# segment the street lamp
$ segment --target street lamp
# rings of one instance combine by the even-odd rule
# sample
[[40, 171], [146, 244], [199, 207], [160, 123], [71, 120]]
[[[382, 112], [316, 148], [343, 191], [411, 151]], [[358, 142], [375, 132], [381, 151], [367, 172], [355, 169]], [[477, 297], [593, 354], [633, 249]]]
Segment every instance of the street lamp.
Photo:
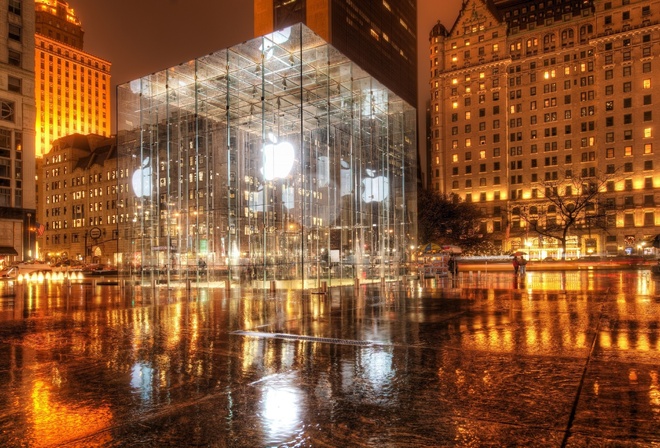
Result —
[[28, 218], [27, 222], [28, 244], [28, 258], [32, 258], [31, 241], [31, 218], [32, 214], [31, 213], [27, 213], [27, 218]]

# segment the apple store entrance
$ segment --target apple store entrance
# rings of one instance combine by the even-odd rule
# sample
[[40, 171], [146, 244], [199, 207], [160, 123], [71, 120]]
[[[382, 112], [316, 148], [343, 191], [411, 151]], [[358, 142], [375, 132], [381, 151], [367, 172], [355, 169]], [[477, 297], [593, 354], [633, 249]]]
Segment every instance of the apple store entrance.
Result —
[[249, 283], [256, 288], [280, 287], [307, 288], [370, 280], [393, 279], [406, 273], [409, 248], [416, 243], [416, 155], [415, 110], [306, 27], [297, 25], [144, 77], [118, 87], [119, 243], [122, 271], [148, 283], [174, 285], [190, 279], [211, 284]]

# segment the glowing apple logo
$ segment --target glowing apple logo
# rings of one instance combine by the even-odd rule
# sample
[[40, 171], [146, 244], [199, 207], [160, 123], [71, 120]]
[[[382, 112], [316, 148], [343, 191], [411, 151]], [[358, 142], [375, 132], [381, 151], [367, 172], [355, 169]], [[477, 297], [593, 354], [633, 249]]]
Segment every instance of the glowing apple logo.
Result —
[[286, 178], [292, 169], [295, 162], [295, 155], [293, 145], [288, 142], [278, 142], [274, 135], [270, 132], [269, 137], [270, 142], [263, 147], [263, 164], [262, 173], [266, 181]]
[[135, 171], [132, 177], [132, 184], [135, 195], [139, 198], [142, 197], [147, 197], [151, 195], [151, 167], [149, 166], [150, 158], [146, 157], [142, 162], [142, 166]]
[[389, 197], [389, 179], [383, 176], [374, 177], [374, 171], [367, 168], [366, 172], [369, 177], [362, 181], [363, 192], [362, 193], [362, 199], [365, 203], [376, 202], [381, 202]]

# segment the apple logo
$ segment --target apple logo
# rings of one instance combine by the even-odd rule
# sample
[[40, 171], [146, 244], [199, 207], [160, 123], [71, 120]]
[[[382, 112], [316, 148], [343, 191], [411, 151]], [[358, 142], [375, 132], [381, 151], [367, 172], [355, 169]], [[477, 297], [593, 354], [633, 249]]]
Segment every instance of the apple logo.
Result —
[[293, 167], [295, 160], [295, 152], [292, 144], [288, 142], [278, 142], [275, 136], [269, 132], [269, 138], [271, 142], [263, 146], [263, 165], [262, 172], [264, 179], [268, 181], [280, 178], [285, 178], [290, 172]]
[[362, 193], [362, 199], [365, 203], [376, 202], [381, 202], [389, 197], [389, 179], [383, 176], [374, 177], [375, 171], [368, 169], [366, 170], [368, 177], [362, 181], [363, 192]]
[[149, 166], [150, 158], [146, 157], [143, 161], [141, 167], [137, 169], [134, 173], [132, 177], [132, 184], [135, 195], [139, 198], [142, 197], [147, 197], [151, 195], [151, 167]]

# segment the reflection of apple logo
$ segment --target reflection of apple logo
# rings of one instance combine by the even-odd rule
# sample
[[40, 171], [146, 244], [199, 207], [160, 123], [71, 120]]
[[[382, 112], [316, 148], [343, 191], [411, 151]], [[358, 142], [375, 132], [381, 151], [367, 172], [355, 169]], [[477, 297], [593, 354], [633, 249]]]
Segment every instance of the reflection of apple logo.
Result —
[[265, 180], [273, 180], [279, 178], [284, 178], [290, 173], [295, 161], [295, 157], [293, 145], [288, 142], [282, 142], [276, 143], [276, 138], [271, 134], [269, 134], [270, 143], [266, 144], [263, 148], [263, 166], [262, 171]]
[[142, 166], [135, 171], [132, 177], [132, 184], [134, 192], [137, 197], [147, 197], [151, 195], [151, 167], [149, 166], [150, 158], [146, 157], [142, 162]]
[[389, 197], [389, 179], [383, 176], [374, 177], [374, 171], [367, 168], [367, 174], [370, 176], [362, 181], [363, 190], [362, 195], [362, 200], [367, 203], [374, 202], [381, 202]]

